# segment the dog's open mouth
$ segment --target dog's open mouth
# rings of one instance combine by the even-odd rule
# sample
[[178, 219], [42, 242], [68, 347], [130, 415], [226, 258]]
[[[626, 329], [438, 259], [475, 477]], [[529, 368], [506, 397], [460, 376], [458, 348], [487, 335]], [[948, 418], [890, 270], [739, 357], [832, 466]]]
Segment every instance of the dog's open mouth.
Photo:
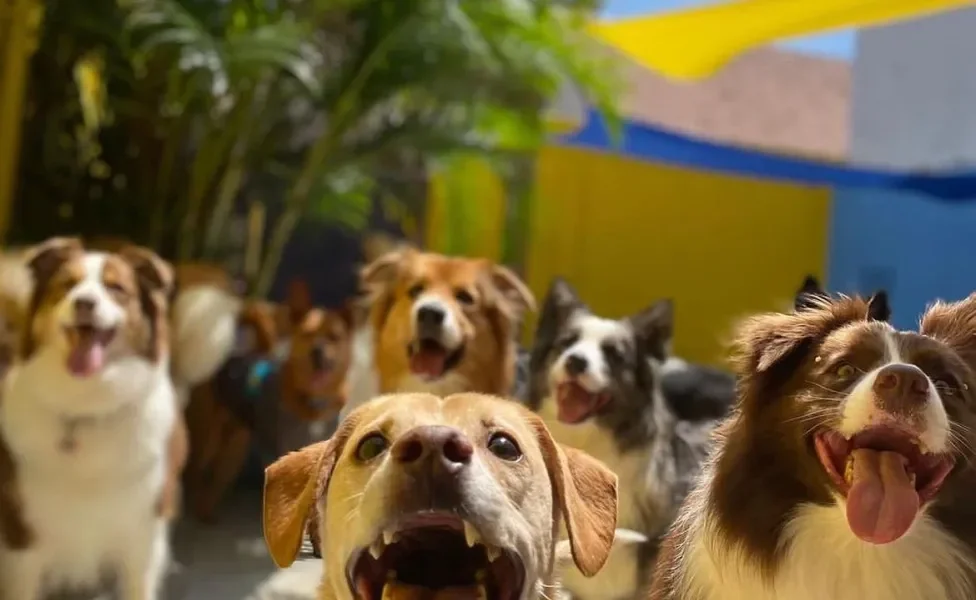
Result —
[[69, 346], [67, 365], [68, 370], [74, 375], [81, 377], [89, 376], [101, 370], [104, 365], [106, 350], [108, 346], [114, 338], [116, 332], [115, 328], [99, 328], [89, 324], [79, 324], [72, 326], [66, 327], [65, 331]]
[[557, 418], [562, 422], [569, 424], [577, 424], [583, 422], [608, 402], [611, 397], [609, 393], [605, 391], [597, 393], [590, 392], [579, 383], [574, 381], [565, 381], [556, 386], [556, 399], [558, 407]]
[[463, 357], [464, 347], [462, 346], [455, 350], [450, 350], [438, 341], [433, 339], [421, 339], [411, 343], [408, 348], [409, 363], [411, 372], [426, 379], [438, 379], [458, 365]]
[[846, 508], [848, 523], [853, 533], [865, 541], [877, 544], [890, 543], [902, 537], [912, 525], [924, 505], [935, 497], [954, 465], [952, 455], [931, 453], [924, 450], [918, 438], [903, 430], [890, 426], [879, 426], [864, 430], [848, 439], [834, 430], [821, 431], [814, 438], [817, 455], [828, 475], [838, 489], [847, 498]]
[[521, 595], [524, 577], [522, 564], [515, 554], [484, 542], [475, 527], [455, 516], [432, 513], [423, 513], [399, 523], [396, 528], [386, 530], [371, 546], [352, 558], [349, 568], [349, 581], [355, 600], [517, 600]]

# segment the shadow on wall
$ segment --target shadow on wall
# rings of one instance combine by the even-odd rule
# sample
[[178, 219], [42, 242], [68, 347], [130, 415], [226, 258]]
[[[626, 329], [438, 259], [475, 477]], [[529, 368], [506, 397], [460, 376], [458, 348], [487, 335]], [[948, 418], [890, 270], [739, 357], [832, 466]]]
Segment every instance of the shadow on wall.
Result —
[[927, 197], [891, 191], [846, 189], [836, 191], [832, 210], [829, 255], [829, 289], [848, 292], [869, 293], [880, 286], [888, 290], [893, 313], [893, 324], [901, 329], [913, 327], [927, 304], [938, 298], [953, 300], [963, 298], [976, 289], [976, 203], [940, 201]]

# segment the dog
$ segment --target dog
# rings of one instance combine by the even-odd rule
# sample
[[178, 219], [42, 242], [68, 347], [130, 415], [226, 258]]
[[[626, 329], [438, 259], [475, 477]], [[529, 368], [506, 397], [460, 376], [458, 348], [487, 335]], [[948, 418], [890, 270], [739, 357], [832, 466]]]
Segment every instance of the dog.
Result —
[[[803, 310], [819, 306], [819, 301], [824, 298], [829, 298], [830, 294], [825, 290], [817, 278], [812, 275], [807, 275], [794, 297], [794, 310]], [[891, 311], [887, 290], [878, 290], [872, 295], [876, 314], [882, 321], [890, 321]]]
[[[673, 327], [672, 302], [661, 300], [629, 318], [613, 320], [594, 315], [567, 281], [557, 277], [552, 283], [543, 304], [530, 361], [529, 408], [539, 413], [557, 442], [583, 450], [606, 464], [620, 479], [619, 525], [653, 539], [665, 532], [705, 457], [713, 421], [680, 421], [663, 395], [660, 378], [661, 367], [668, 359]], [[575, 598], [606, 600], [633, 598], [645, 590], [657, 544], [651, 543], [640, 546], [628, 546], [626, 552], [614, 553], [607, 567], [595, 578], [585, 578], [573, 569], [564, 574], [564, 585]]]
[[802, 312], [758, 315], [743, 322], [735, 344], [736, 367], [740, 382], [736, 413], [721, 427], [719, 444], [697, 488], [689, 497], [662, 546], [651, 597], [656, 600], [884, 600], [961, 600], [976, 597], [976, 532], [972, 523], [974, 488], [972, 460], [976, 414], [976, 295], [956, 304], [934, 304], [922, 317], [919, 332], [896, 331], [885, 320], [884, 302], [853, 297], [824, 298]]
[[[581, 451], [555, 443], [542, 420], [514, 401], [469, 392], [443, 398], [421, 393], [382, 396], [356, 409], [343, 421], [332, 438], [281, 458], [266, 470], [263, 517], [265, 540], [275, 563], [284, 569], [297, 558], [306, 516], [314, 504], [321, 512], [321, 535], [325, 542], [322, 580], [317, 593], [318, 600], [443, 599], [537, 600], [562, 598], [553, 572], [555, 564], [571, 559], [586, 576], [600, 571], [615, 539], [617, 477], [604, 466]], [[556, 543], [560, 522], [564, 522], [570, 537], [560, 550]]]
[[366, 267], [360, 274], [369, 309], [367, 320], [357, 331], [354, 341], [354, 364], [349, 375], [350, 397], [346, 413], [379, 394], [413, 391], [443, 395], [471, 391], [507, 396], [513, 392], [517, 351], [516, 334], [522, 315], [536, 309], [533, 294], [512, 271], [487, 260], [443, 256], [406, 247], [386, 254]]
[[20, 502], [3, 504], [4, 521], [18, 522], [27, 535], [20, 539], [0, 539], [0, 597], [32, 600], [54, 588], [96, 588], [110, 572], [121, 600], [150, 600], [157, 597], [168, 560], [168, 531], [177, 501], [178, 479], [186, 454], [186, 437], [170, 372], [169, 300], [175, 283], [171, 267], [148, 249], [130, 246], [112, 254], [87, 251], [77, 238], [53, 238], [29, 251], [26, 262], [34, 278], [20, 354], [4, 383], [0, 414], [0, 437], [9, 450], [11, 467], [4, 488], [17, 490]]

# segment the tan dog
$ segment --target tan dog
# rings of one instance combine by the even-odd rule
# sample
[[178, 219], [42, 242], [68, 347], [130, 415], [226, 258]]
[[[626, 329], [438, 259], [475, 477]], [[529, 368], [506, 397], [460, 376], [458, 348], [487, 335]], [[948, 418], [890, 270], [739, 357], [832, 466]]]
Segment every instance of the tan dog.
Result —
[[380, 393], [415, 391], [443, 395], [471, 391], [509, 396], [513, 390], [517, 349], [516, 338], [517, 328], [524, 313], [535, 309], [535, 298], [518, 276], [508, 269], [487, 260], [445, 256], [405, 248], [385, 255], [362, 270], [362, 286], [369, 299], [370, 311], [363, 335], [357, 334], [354, 366], [350, 373], [350, 410]]
[[284, 456], [266, 470], [264, 498], [264, 533], [273, 559], [280, 568], [290, 565], [298, 554], [307, 515], [315, 504], [324, 516], [320, 526], [325, 551], [323, 579], [318, 592], [319, 600], [459, 599], [526, 600], [555, 597], [554, 565], [562, 558], [556, 543], [561, 523], [565, 523], [572, 558], [583, 573], [593, 576], [605, 563], [615, 537], [617, 477], [599, 462], [580, 451], [556, 444], [539, 418], [516, 403], [470, 392], [442, 399], [428, 394], [383, 395], [352, 412], [331, 439]]

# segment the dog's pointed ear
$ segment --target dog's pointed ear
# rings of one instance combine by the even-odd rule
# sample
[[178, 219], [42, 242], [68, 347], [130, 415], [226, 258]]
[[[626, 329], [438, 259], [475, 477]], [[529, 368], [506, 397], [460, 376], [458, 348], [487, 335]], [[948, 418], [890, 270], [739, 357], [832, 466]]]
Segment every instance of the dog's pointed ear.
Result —
[[304, 318], [313, 308], [313, 304], [308, 284], [304, 279], [296, 278], [290, 282], [286, 299], [285, 304], [289, 321], [293, 325], [297, 325], [301, 323]]
[[[575, 290], [566, 280], [560, 277], [555, 277], [551, 282], [542, 305], [529, 358], [529, 372], [538, 373], [545, 369], [545, 365], [550, 352], [566, 322], [575, 312], [588, 309]], [[531, 400], [538, 399], [545, 391], [535, 376], [530, 378], [528, 394]]]
[[25, 263], [32, 274], [35, 282], [43, 282], [50, 278], [59, 267], [73, 255], [83, 252], [84, 248], [80, 239], [75, 237], [55, 237], [47, 240], [27, 250], [24, 257]]
[[828, 296], [827, 292], [823, 289], [818, 279], [812, 275], [807, 275], [801, 286], [797, 291], [794, 298], [794, 310], [803, 310], [815, 306], [817, 300]]
[[666, 360], [668, 356], [670, 343], [673, 337], [674, 325], [674, 313], [672, 299], [662, 299], [654, 303], [635, 315], [629, 317], [628, 321], [647, 352], [654, 358], [660, 361]]
[[891, 316], [891, 311], [887, 292], [884, 290], [879, 290], [869, 299], [868, 310], [868, 320], [889, 321]]
[[514, 308], [516, 315], [520, 316], [536, 310], [536, 303], [534, 295], [517, 274], [506, 267], [499, 265], [491, 265], [490, 280], [493, 286], [497, 289], [508, 304]]
[[354, 412], [342, 422], [334, 435], [328, 440], [310, 445], [298, 451], [288, 453], [266, 468], [263, 492], [263, 527], [264, 539], [274, 563], [280, 568], [286, 568], [292, 564], [298, 555], [304, 534], [306, 521], [319, 496], [325, 493], [339, 457], [358, 420]]
[[920, 333], [943, 342], [957, 352], [971, 368], [976, 368], [976, 291], [965, 299], [949, 303], [942, 301], [938, 301], [929, 306], [921, 319], [919, 329]]
[[552, 485], [554, 503], [558, 504], [568, 535], [572, 557], [578, 569], [587, 577], [595, 575], [606, 563], [613, 545], [617, 520], [618, 480], [617, 475], [600, 462], [582, 451], [556, 443], [542, 421], [536, 418], [533, 422]]
[[175, 273], [173, 267], [152, 250], [144, 247], [133, 245], [127, 245], [119, 250], [119, 254], [134, 270], [141, 284], [150, 292], [161, 292], [167, 299], [172, 295], [175, 285]]

